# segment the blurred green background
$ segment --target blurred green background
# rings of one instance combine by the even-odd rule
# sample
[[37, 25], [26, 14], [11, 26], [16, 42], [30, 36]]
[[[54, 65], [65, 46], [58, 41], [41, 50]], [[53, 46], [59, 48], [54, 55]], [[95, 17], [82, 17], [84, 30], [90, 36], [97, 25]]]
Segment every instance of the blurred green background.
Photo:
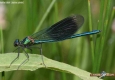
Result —
[[[55, 60], [66, 63], [79, 68], [93, 73], [94, 72], [101, 73], [99, 72], [104, 71], [108, 73], [115, 73], [115, 57], [114, 59], [115, 53], [115, 20], [113, 21], [115, 18], [114, 11], [115, 13], [115, 8], [113, 9], [114, 4], [115, 6], [115, 0], [90, 0], [92, 1], [86, 0], [0, 0], [0, 1], [9, 2], [7, 1], [14, 2], [12, 1], [19, 2], [23, 2], [19, 4], [14, 3], [16, 4], [10, 3], [0, 4], [0, 27], [2, 27], [1, 31], [3, 32], [3, 37], [0, 42], [0, 45], [4, 42], [4, 47], [0, 46], [0, 50], [1, 52], [2, 48], [4, 49], [4, 53], [8, 53], [13, 51], [15, 48], [13, 45], [15, 39], [19, 39], [21, 40], [27, 36], [33, 34], [36, 30], [40, 30], [49, 27], [53, 24], [66, 17], [70, 16], [74, 14], [79, 14], [83, 16], [85, 20], [83, 26], [79, 30], [77, 33], [87, 32], [93, 30], [97, 29], [101, 30], [101, 31], [100, 35], [93, 35], [92, 39], [90, 36], [81, 37], [69, 40], [66, 40], [61, 42], [51, 43], [47, 43], [43, 44], [43, 55], [54, 60]], [[77, 77], [71, 74], [56, 71], [43, 68], [44, 69], [39, 69], [35, 71], [15, 71], [5, 72], [5, 80], [82, 80]], [[115, 77], [106, 77], [103, 79], [108, 80], [114, 80], [115, 78]], [[39, 54], [39, 52], [35, 50], [34, 54]], [[88, 7], [92, 8], [89, 11]], [[92, 46], [91, 40], [92, 41], [94, 45]], [[51, 9], [50, 11], [49, 7], [50, 5]], [[91, 23], [89, 22], [90, 20], [91, 18]], [[90, 3], [90, 6], [87, 5]], [[49, 9], [49, 12], [46, 11]], [[94, 51], [94, 54], [91, 52]]]

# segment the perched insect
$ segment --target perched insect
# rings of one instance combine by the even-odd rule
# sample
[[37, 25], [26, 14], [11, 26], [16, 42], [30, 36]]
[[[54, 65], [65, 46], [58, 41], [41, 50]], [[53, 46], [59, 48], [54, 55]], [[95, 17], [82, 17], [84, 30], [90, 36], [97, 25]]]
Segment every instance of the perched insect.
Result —
[[29, 56], [27, 52], [24, 49], [26, 48], [30, 50], [31, 51], [33, 50], [31, 49], [33, 45], [40, 44], [41, 44], [41, 47], [38, 47], [39, 50], [40, 48], [40, 52], [43, 63], [46, 68], [46, 65], [44, 63], [43, 57], [42, 55], [42, 43], [53, 42], [61, 41], [63, 40], [70, 39], [83, 36], [89, 35], [96, 34], [100, 32], [100, 30], [94, 30], [90, 32], [86, 32], [79, 34], [74, 34], [82, 25], [84, 23], [84, 19], [83, 16], [79, 15], [74, 16], [68, 17], [60, 21], [48, 28], [40, 31], [24, 38], [22, 41], [19, 41], [19, 39], [16, 39], [14, 42], [14, 46], [19, 48], [15, 49], [18, 50], [18, 56], [11, 62], [10, 67], [11, 65], [15, 60], [19, 58], [20, 49], [21, 47], [24, 51], [26, 55], [27, 59], [21, 63], [19, 67], [18, 68], [25, 62], [29, 60]]

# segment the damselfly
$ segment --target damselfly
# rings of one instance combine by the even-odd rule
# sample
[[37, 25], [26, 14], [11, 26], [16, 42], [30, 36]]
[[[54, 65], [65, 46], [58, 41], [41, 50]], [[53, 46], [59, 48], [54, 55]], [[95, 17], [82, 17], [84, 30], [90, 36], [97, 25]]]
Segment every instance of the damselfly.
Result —
[[33, 50], [31, 49], [33, 45], [40, 44], [41, 46], [37, 48], [40, 49], [40, 53], [41, 55], [42, 61], [45, 67], [46, 67], [46, 66], [43, 59], [42, 52], [42, 43], [53, 42], [61, 41], [63, 40], [70, 39], [83, 36], [89, 35], [96, 34], [100, 32], [100, 30], [94, 30], [89, 32], [85, 32], [80, 34], [74, 34], [82, 25], [84, 23], [84, 19], [83, 16], [79, 15], [74, 16], [68, 17], [60, 21], [48, 28], [35, 33], [31, 35], [26, 37], [21, 41], [18, 40], [20, 39], [16, 39], [14, 42], [14, 46], [19, 48], [15, 49], [18, 50], [18, 54], [16, 58], [11, 62], [10, 67], [11, 65], [15, 60], [19, 58], [20, 49], [22, 48], [24, 51], [26, 55], [27, 59], [21, 63], [19, 67], [18, 68], [24, 63], [29, 60], [29, 56], [27, 52], [24, 49], [26, 48], [30, 50], [31, 51]]

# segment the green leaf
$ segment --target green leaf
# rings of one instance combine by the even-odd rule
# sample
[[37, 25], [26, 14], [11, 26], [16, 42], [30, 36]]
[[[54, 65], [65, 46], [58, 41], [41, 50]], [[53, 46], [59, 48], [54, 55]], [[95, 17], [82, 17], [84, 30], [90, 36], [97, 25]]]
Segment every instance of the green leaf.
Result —
[[[29, 54], [29, 61], [24, 64], [18, 69], [18, 67], [23, 61], [27, 59], [24, 53], [20, 53], [20, 55], [19, 59], [14, 62], [11, 66], [12, 67], [9, 67], [10, 63], [17, 57], [17, 53], [7, 53], [5, 54], [0, 54], [0, 72], [5, 71], [7, 71], [18, 70], [16, 69], [21, 70], [28, 70], [33, 71], [40, 68], [44, 68], [46, 67], [42, 64], [42, 60], [40, 55], [34, 54]], [[43, 57], [45, 64], [47, 67], [47, 69], [55, 70], [58, 71], [70, 73], [75, 75], [79, 77], [84, 80], [102, 80], [96, 77], [90, 77], [90, 73], [84, 70], [80, 69], [76, 67], [74, 67], [70, 65], [64, 63], [49, 59], [45, 57]]]

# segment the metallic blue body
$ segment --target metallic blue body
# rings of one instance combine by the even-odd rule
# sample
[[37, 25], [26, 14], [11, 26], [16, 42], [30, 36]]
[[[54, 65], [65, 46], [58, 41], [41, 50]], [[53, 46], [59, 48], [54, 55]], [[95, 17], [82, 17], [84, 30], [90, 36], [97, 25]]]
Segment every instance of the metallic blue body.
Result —
[[[40, 44], [40, 47], [36, 47], [36, 48], [40, 49], [40, 53], [42, 56], [42, 43], [53, 42], [61, 41], [63, 40], [70, 39], [83, 36], [89, 35], [96, 34], [100, 32], [100, 30], [94, 30], [90, 32], [86, 32], [79, 34], [75, 34], [78, 29], [83, 25], [84, 21], [84, 17], [80, 15], [73, 15], [75, 16], [68, 17], [60, 21], [48, 28], [42, 30], [31, 35], [26, 37], [21, 41], [18, 39], [17, 38], [14, 42], [14, 46], [17, 47], [19, 47], [13, 51], [18, 50], [18, 54], [16, 58], [11, 62], [10, 67], [12, 63], [19, 58], [20, 48], [22, 48], [25, 53], [25, 54], [27, 58], [26, 60], [22, 62], [18, 68], [24, 63], [29, 60], [29, 56], [27, 52], [24, 50], [25, 48], [30, 50], [32, 53], [32, 49], [30, 48], [35, 47], [35, 46], [32, 45], [39, 44]], [[41, 57], [44, 65], [46, 67], [45, 63], [44, 62], [43, 57]]]
[[75, 34], [69, 37], [61, 39], [62, 40], [55, 40], [51, 39], [43, 40], [34, 40], [34, 43], [37, 44], [50, 42], [55, 42], [64, 40], [74, 38], [84, 36], [89, 35], [96, 34], [100, 32], [100, 30], [94, 30], [90, 32], [86, 32], [79, 34]]
[[31, 35], [26, 37], [21, 41], [18, 40], [20, 39], [16, 39], [14, 43], [14, 45], [15, 47], [20, 46], [26, 48], [36, 44], [38, 44], [50, 42], [55, 42], [64, 40], [69, 39], [70, 39], [83, 36], [89, 35], [96, 34], [100, 32], [100, 30], [94, 30], [90, 32], [86, 32], [79, 34], [75, 34], [76, 31], [81, 27], [84, 22], [84, 20], [83, 16], [79, 15], [75, 15], [77, 16], [68, 17], [60, 21], [48, 28], [42, 30]]

